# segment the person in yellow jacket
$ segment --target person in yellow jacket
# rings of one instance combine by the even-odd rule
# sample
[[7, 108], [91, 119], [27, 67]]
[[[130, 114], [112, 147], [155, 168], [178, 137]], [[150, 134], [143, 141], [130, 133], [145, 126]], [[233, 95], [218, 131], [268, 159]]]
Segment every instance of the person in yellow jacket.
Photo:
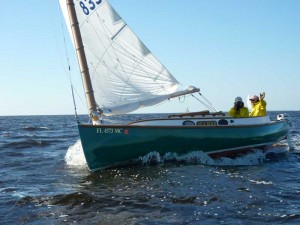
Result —
[[235, 98], [234, 107], [232, 107], [228, 113], [228, 115], [234, 117], [238, 118], [243, 117], [249, 117], [249, 112], [247, 107], [244, 107], [244, 104], [241, 97], [237, 97]]
[[252, 106], [252, 110], [249, 115], [251, 117], [261, 116], [265, 116], [267, 115], [266, 108], [267, 103], [266, 102], [264, 99], [265, 95], [265, 93], [261, 93], [259, 97], [255, 95], [250, 97], [250, 99]]

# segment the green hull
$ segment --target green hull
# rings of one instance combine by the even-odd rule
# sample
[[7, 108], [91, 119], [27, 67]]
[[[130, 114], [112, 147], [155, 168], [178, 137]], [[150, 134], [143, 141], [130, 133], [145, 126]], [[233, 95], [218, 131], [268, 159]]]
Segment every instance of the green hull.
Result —
[[88, 166], [92, 171], [120, 164], [144, 156], [150, 152], [156, 151], [162, 155], [168, 152], [173, 152], [179, 155], [194, 151], [202, 151], [212, 156], [228, 155], [243, 151], [252, 147], [258, 147], [263, 148], [272, 145], [286, 137], [288, 130], [287, 122], [281, 121], [262, 125], [240, 126], [209, 126], [205, 127], [189, 126], [146, 126], [124, 125], [93, 125], [81, 124], [78, 126], [83, 149]]

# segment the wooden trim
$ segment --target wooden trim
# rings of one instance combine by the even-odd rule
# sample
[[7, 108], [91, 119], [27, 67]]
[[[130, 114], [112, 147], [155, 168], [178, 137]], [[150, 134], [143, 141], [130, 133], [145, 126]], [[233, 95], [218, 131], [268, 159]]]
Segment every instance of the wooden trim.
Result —
[[207, 110], [203, 111], [195, 112], [186, 113], [178, 114], [169, 115], [168, 118], [177, 117], [181, 117], [179, 118], [187, 116], [193, 117], [196, 116], [205, 116], [209, 115], [213, 116], [220, 115], [225, 116], [225, 114], [220, 111], [219, 112], [211, 113]]

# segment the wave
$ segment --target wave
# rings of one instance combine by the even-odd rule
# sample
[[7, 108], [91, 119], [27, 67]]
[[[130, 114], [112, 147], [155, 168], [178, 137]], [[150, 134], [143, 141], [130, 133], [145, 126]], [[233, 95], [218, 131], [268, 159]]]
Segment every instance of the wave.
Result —
[[25, 140], [21, 141], [11, 142], [3, 145], [4, 148], [10, 148], [21, 149], [33, 147], [43, 147], [51, 145], [53, 141], [35, 140]]
[[13, 136], [13, 132], [9, 131], [4, 131], [6, 132], [2, 132], [0, 136], [1, 137], [5, 138], [9, 138]]
[[252, 153], [247, 154], [239, 157], [234, 158], [230, 158], [224, 157], [215, 159], [211, 157], [205, 153], [201, 151], [194, 151], [183, 155], [179, 155], [175, 153], [168, 153], [162, 156], [157, 152], [151, 152], [144, 156], [138, 159], [145, 165], [149, 165], [157, 163], [159, 164], [164, 163], [174, 162], [178, 162], [186, 164], [200, 164], [216, 166], [239, 166], [258, 165], [263, 163], [265, 159], [265, 154], [260, 150], [253, 150]]
[[54, 202], [53, 197], [38, 197], [28, 196], [24, 196], [26, 197], [21, 197], [16, 203], [17, 206], [21, 206], [29, 204], [34, 204], [36, 206], [40, 206], [44, 205], [45, 206], [51, 206], [53, 203]]
[[296, 130], [293, 130], [289, 132], [292, 134], [299, 134], [300, 132]]
[[47, 206], [49, 208], [53, 206], [61, 205], [62, 206], [81, 206], [84, 204], [86, 208], [88, 206], [86, 205], [94, 204], [99, 206], [102, 203], [103, 207], [107, 205], [110, 201], [116, 205], [116, 206], [121, 203], [118, 202], [110, 198], [95, 198], [95, 196], [87, 192], [72, 192], [74, 193], [64, 194], [60, 194], [52, 196], [25, 196], [20, 198], [16, 203], [17, 207], [27, 206], [25, 205], [30, 206], [31, 205], [37, 207]]
[[[138, 158], [134, 160], [134, 162], [144, 166], [160, 164], [169, 163], [199, 164], [209, 165], [214, 166], [244, 166], [259, 165], [265, 162], [270, 162], [285, 159], [293, 161], [300, 161], [300, 156], [299, 158], [300, 151], [298, 150], [288, 151], [287, 144], [283, 143], [267, 151], [262, 151], [258, 149], [254, 149], [250, 152], [244, 155], [233, 158], [222, 157], [220, 158], [212, 158], [204, 152], [200, 151], [194, 151], [183, 155], [179, 155], [175, 153], [170, 152], [164, 155], [160, 155], [159, 153], [155, 151], [151, 152], [144, 156]], [[80, 139], [77, 142], [69, 147], [65, 156], [65, 161], [67, 165], [76, 167], [77, 166], [87, 166]]]
[[52, 130], [50, 128], [46, 127], [34, 127], [28, 126], [30, 127], [23, 127], [20, 129], [28, 131], [33, 131], [48, 130]]

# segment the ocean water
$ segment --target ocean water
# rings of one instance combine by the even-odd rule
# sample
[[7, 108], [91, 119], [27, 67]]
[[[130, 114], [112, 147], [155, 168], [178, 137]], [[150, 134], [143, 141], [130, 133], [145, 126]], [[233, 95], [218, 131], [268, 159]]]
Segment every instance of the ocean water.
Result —
[[[291, 143], [290, 150], [286, 139], [264, 154], [258, 149], [240, 158], [213, 160], [200, 151], [176, 158], [163, 157], [154, 152], [142, 158], [144, 162], [138, 166], [105, 170], [91, 173], [87, 168], [82, 151], [74, 116], [26, 116], [0, 117], [0, 224], [105, 224], [110, 225], [133, 224], [148, 225], [161, 224], [165, 225], [226, 224], [300, 224], [300, 112], [288, 112], [293, 123], [291, 130]], [[139, 119], [142, 115], [129, 115], [127, 116], [110, 118], [109, 122], [124, 122], [134, 119]], [[279, 112], [270, 112], [272, 118]], [[159, 115], [145, 115], [150, 118]], [[88, 119], [82, 115], [83, 122]]]

